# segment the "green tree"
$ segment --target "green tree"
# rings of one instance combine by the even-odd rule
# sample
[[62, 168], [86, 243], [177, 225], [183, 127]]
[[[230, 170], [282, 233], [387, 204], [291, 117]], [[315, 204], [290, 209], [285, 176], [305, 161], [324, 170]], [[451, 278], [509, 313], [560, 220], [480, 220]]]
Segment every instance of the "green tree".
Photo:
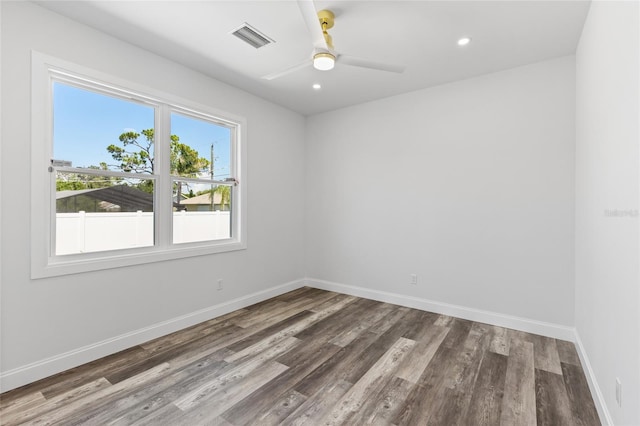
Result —
[[119, 139], [123, 146], [112, 144], [107, 147], [107, 150], [119, 164], [115, 166], [126, 172], [143, 173], [153, 174], [154, 161], [153, 153], [154, 141], [154, 129], [141, 130], [142, 135], [144, 139], [140, 140], [141, 134], [134, 131], [125, 132], [120, 135]]
[[[126, 172], [143, 173], [152, 174], [154, 166], [154, 129], [145, 129], [139, 133], [132, 131], [123, 133], [118, 137], [123, 146], [112, 144], [108, 146], [107, 150], [118, 163], [114, 166]], [[209, 160], [199, 156], [198, 151], [185, 144], [180, 142], [180, 138], [176, 135], [170, 135], [170, 170], [171, 174], [190, 178], [197, 177], [198, 173], [206, 171], [210, 164]], [[152, 192], [152, 181], [146, 181], [138, 187], [148, 192]], [[180, 201], [182, 192], [182, 185], [178, 184], [176, 189], [178, 202]]]
[[56, 181], [56, 191], [73, 190], [80, 190], [87, 189], [86, 183], [82, 180], [77, 178], [77, 174], [75, 178], [70, 178], [66, 177], [63, 179], [59, 177]]
[[[199, 152], [185, 144], [179, 142], [179, 137], [172, 134], [170, 149], [170, 169], [172, 174], [180, 176], [194, 178], [200, 173], [206, 171], [211, 162], [203, 157], [199, 157]], [[177, 202], [180, 203], [182, 195], [182, 184], [177, 184]]]
[[226, 210], [229, 210], [230, 204], [231, 191], [231, 187], [227, 185], [219, 185], [215, 187], [215, 188], [198, 192], [197, 195], [211, 194], [211, 201], [213, 205], [214, 194], [218, 193], [221, 196], [220, 207], [221, 210], [225, 210], [225, 206], [227, 207]]
[[[72, 174], [65, 174], [56, 180], [56, 191], [71, 190], [77, 190], [101, 188], [109, 187], [119, 183], [122, 179], [118, 178], [87, 174]], [[98, 166], [93, 165], [88, 167], [88, 169], [99, 170], [108, 170], [108, 165], [103, 162]]]
[[229, 209], [231, 193], [231, 187], [226, 185], [219, 185], [214, 189], [214, 193], [218, 192], [221, 196], [221, 210], [225, 210], [225, 205], [227, 205], [227, 210]]

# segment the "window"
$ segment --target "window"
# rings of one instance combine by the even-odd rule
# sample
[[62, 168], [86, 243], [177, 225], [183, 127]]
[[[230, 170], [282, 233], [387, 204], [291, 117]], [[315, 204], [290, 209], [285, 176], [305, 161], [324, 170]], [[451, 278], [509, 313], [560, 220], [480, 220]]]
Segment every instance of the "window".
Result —
[[[174, 207], [179, 213], [173, 215], [173, 244], [230, 238], [233, 232], [232, 219], [232, 206], [233, 184], [225, 182], [234, 182], [232, 162], [232, 129], [198, 117], [173, 112], [171, 116], [171, 125], [172, 135], [170, 160], [172, 180], [176, 200]], [[201, 152], [209, 153], [209, 158], [199, 157]], [[188, 144], [182, 143], [187, 140]]]
[[141, 89], [130, 84], [34, 52], [32, 104], [32, 278], [94, 270], [246, 248], [244, 236], [246, 220], [244, 210], [245, 191], [243, 143], [244, 120], [149, 89]]
[[[136, 247], [149, 247], [154, 245], [154, 194], [157, 177], [154, 173], [153, 166], [155, 156], [153, 138], [155, 106], [96, 91], [91, 87], [73, 85], [73, 81], [61, 80], [53, 75], [51, 86], [53, 97], [52, 101], [53, 133], [52, 137], [53, 161], [50, 166], [52, 178], [55, 182], [55, 217], [53, 221], [51, 255], [57, 256], [124, 249]], [[142, 132], [146, 137], [136, 132]]]

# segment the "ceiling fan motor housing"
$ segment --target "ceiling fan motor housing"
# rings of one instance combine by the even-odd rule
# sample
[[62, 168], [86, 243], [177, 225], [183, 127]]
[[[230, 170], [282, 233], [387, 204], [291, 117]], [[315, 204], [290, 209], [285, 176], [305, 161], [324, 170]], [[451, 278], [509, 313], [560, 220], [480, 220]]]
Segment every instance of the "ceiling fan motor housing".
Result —
[[318, 17], [322, 28], [325, 30], [332, 28], [334, 25], [335, 20], [335, 16], [333, 12], [329, 10], [322, 10], [318, 12]]

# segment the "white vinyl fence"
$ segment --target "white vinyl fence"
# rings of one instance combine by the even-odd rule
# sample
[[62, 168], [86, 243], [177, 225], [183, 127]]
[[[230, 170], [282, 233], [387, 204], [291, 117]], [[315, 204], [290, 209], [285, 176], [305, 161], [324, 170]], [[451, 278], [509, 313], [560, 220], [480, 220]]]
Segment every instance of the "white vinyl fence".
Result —
[[[81, 211], [77, 213], [57, 213], [56, 218], [56, 254], [60, 255], [150, 246], [154, 246], [154, 220], [152, 212], [128, 212], [86, 213]], [[215, 240], [230, 238], [230, 211], [196, 212], [179, 211], [173, 213], [173, 243], [180, 243]]]

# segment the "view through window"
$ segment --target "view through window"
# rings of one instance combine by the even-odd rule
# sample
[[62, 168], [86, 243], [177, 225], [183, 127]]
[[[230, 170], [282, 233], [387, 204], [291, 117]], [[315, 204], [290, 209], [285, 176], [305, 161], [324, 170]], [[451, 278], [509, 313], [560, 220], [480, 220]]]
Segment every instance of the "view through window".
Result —
[[[233, 235], [233, 203], [237, 182], [235, 175], [235, 130], [233, 126], [200, 113], [182, 111], [167, 105], [155, 104], [133, 97], [127, 98], [93, 88], [53, 80], [53, 147], [52, 172], [55, 176], [55, 216], [52, 239], [56, 256], [154, 246], [164, 238], [170, 245], [231, 239]], [[162, 113], [170, 122], [170, 134], [158, 141], [157, 119]], [[160, 212], [171, 216], [170, 230], [157, 226]]]
[[[175, 196], [174, 209], [179, 213], [173, 215], [173, 243], [183, 243], [230, 238], [232, 229], [231, 216], [233, 185], [231, 154], [231, 129], [200, 119], [176, 113], [171, 113], [171, 155], [170, 159], [172, 180]], [[214, 183], [228, 180], [230, 183]], [[185, 177], [192, 179], [185, 181]]]

